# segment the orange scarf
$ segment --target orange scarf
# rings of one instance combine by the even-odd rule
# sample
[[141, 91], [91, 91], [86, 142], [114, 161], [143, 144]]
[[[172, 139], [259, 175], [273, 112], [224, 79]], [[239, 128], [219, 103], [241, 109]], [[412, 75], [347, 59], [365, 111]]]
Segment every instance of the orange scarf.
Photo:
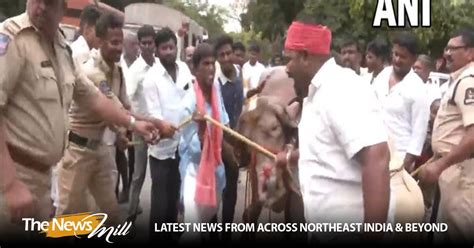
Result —
[[[206, 122], [204, 125], [205, 129], [203, 139], [201, 156], [198, 173], [196, 181], [195, 201], [199, 204], [215, 207], [217, 206], [216, 191], [216, 184], [215, 171], [217, 166], [222, 163], [221, 155], [222, 143], [222, 130], [216, 126], [208, 126]], [[197, 110], [201, 113], [206, 113], [205, 108], [205, 98], [198, 82], [196, 80], [194, 86], [196, 97], [196, 104]], [[215, 88], [212, 85], [211, 92], [211, 100], [212, 118], [216, 120], [220, 120], [220, 110], [218, 102], [218, 96]]]

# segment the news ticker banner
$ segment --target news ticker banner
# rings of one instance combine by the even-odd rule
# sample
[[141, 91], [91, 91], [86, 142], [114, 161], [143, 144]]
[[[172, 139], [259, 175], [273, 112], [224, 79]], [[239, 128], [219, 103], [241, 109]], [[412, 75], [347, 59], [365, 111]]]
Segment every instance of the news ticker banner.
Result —
[[[255, 223], [167, 223], [159, 224], [155, 223], [153, 227], [155, 233], [164, 232], [173, 232], [177, 233], [192, 232], [210, 233], [214, 232], [255, 233], [290, 233], [294, 232], [317, 233], [372, 233], [443, 233], [448, 231], [448, 225], [444, 223], [400, 223], [392, 224], [388, 223], [384, 224], [376, 223]], [[106, 226], [107, 214], [101, 213], [83, 213], [79, 214], [59, 216], [47, 221], [39, 221], [32, 218], [23, 218], [24, 228], [24, 232], [35, 232], [44, 233], [47, 238], [55, 238], [87, 236], [87, 238], [102, 238], [109, 243], [114, 243], [114, 238], [128, 235], [132, 226], [132, 222], [125, 222], [121, 224], [113, 226]]]
[[448, 225], [444, 223], [397, 223], [393, 224], [389, 223], [384, 224], [376, 223], [256, 223], [258, 224], [250, 223], [164, 223], [154, 225], [154, 232], [201, 232], [205, 233], [214, 232], [231, 232], [242, 233], [246, 232], [267, 233], [289, 233], [293, 232], [320, 233], [352, 233], [356, 232], [365, 233], [427, 233], [431, 232], [440, 233], [448, 232]]

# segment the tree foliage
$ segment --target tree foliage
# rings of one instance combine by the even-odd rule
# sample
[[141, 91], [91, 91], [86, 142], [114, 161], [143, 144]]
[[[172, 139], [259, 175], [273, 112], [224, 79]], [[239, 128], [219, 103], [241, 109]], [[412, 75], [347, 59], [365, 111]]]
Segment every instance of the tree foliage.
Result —
[[177, 10], [188, 16], [195, 21], [209, 32], [210, 36], [218, 35], [224, 33], [223, 27], [227, 13], [226, 10], [216, 6], [207, 4], [200, 4], [193, 0], [120, 0], [122, 1], [114, 0], [102, 0], [102, 2], [106, 3], [118, 9], [123, 11], [126, 6], [130, 4], [143, 2], [152, 3], [156, 3], [165, 5], [169, 7]]
[[191, 0], [119, 0], [102, 0], [102, 2], [106, 3], [118, 9], [123, 11], [126, 6], [133, 3], [138, 3], [142, 2], [163, 4], [169, 7], [177, 10], [188, 16], [208, 31], [211, 37], [224, 33], [223, 26], [225, 22], [225, 19], [228, 13], [223, 9], [214, 5], [204, 4], [197, 3], [197, 1]]
[[225, 19], [228, 14], [226, 10], [214, 5], [196, 3], [196, 1], [190, 0], [163, 0], [163, 4], [168, 6], [181, 12], [188, 16], [199, 24], [207, 30], [210, 38], [223, 34], [224, 32], [223, 26], [225, 22]]
[[249, 45], [253, 43], [257, 43], [261, 48], [261, 58], [265, 61], [270, 58], [271, 58], [274, 53], [273, 45], [268, 39], [262, 38], [262, 33], [258, 33], [253, 30], [245, 31], [244, 29], [242, 32], [238, 33], [230, 33], [229, 35], [233, 38], [234, 42], [238, 41], [243, 43], [245, 47], [249, 48]]
[[[100, 1], [113, 7], [123, 11], [126, 6], [133, 3], [144, 2], [163, 4], [180, 11], [191, 18], [208, 31], [211, 37], [224, 33], [223, 26], [226, 18], [228, 14], [225, 9], [223, 9], [217, 6], [206, 4], [200, 4], [192, 0], [102, 0]], [[20, 0], [18, 1], [0, 1], [0, 20], [9, 17], [17, 15], [24, 11], [26, 0]]]
[[10, 17], [15, 16], [21, 13], [25, 10], [26, 2], [26, 0], [20, 0], [18, 1], [0, 1], [0, 21], [2, 21], [7, 18]]
[[[474, 1], [453, 1], [431, 0], [431, 28], [412, 28], [408, 26], [404, 28], [389, 28], [384, 21], [381, 28], [371, 28], [377, 4], [377, 0], [300, 0], [288, 1], [254, 0], [248, 6], [248, 12], [241, 17], [242, 27], [247, 31], [251, 29], [261, 33], [262, 37], [274, 41], [280, 36], [284, 36], [289, 24], [298, 15], [310, 16], [330, 27], [333, 33], [333, 47], [338, 48], [343, 39], [347, 37], [358, 40], [361, 44], [366, 44], [377, 37], [390, 40], [394, 33], [406, 30], [413, 32], [418, 38], [420, 46], [423, 52], [436, 56], [440, 55], [452, 32], [463, 25], [474, 23]], [[396, 16], [398, 1], [393, 1]]]
[[299, 12], [304, 8], [305, 0], [294, 0], [290, 1], [284, 0], [259, 0], [255, 1], [251, 1], [248, 6], [248, 12], [242, 15], [241, 18], [243, 29], [247, 31], [253, 29], [257, 32], [261, 32], [262, 38], [266, 38], [273, 41], [280, 37], [284, 36], [284, 33], [286, 29]]

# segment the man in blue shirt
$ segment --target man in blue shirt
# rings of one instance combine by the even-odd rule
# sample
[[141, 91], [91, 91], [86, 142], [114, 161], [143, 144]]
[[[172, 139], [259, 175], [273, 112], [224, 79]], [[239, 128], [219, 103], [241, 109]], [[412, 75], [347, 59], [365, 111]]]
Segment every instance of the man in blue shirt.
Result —
[[[226, 35], [224, 35], [217, 38], [214, 45], [215, 52], [217, 61], [220, 65], [220, 69], [216, 71], [215, 82], [222, 95], [226, 111], [229, 117], [229, 124], [231, 128], [235, 128], [242, 111], [244, 97], [243, 94], [243, 86], [239, 67], [233, 63], [234, 58], [233, 49], [233, 42], [232, 38]], [[222, 219], [223, 223], [232, 223], [235, 210], [235, 206], [237, 197], [237, 182], [239, 173], [237, 164], [233, 158], [231, 152], [225, 152], [232, 150], [225, 147], [223, 147], [223, 161], [225, 166], [226, 182], [226, 186], [223, 193], [223, 198]], [[223, 237], [224, 240], [230, 240], [230, 233], [225, 233]], [[224, 135], [226, 142], [229, 139]], [[223, 146], [227, 146], [225, 141]]]
[[[221, 157], [223, 132], [220, 128], [201, 120], [190, 123], [182, 128], [179, 145], [179, 154], [180, 158], [179, 167], [181, 179], [181, 200], [184, 206], [184, 223], [209, 223], [217, 213], [222, 193], [226, 184], [226, 172]], [[225, 109], [220, 91], [214, 82], [215, 66], [214, 50], [208, 43], [202, 43], [197, 47], [193, 56], [193, 67], [196, 80], [182, 100], [182, 108], [179, 119], [183, 120], [198, 113], [207, 114], [224, 125], [228, 125], [229, 119]], [[201, 241], [201, 233], [192, 230], [181, 235], [181, 242], [196, 245]]]
[[226, 35], [222, 35], [216, 41], [214, 47], [217, 61], [220, 65], [220, 70], [216, 70], [215, 82], [221, 90], [224, 101], [225, 108], [229, 116], [231, 128], [235, 128], [239, 117], [241, 113], [244, 96], [243, 95], [243, 88], [241, 76], [238, 66], [233, 64], [233, 47], [232, 49], [233, 42], [232, 38]]

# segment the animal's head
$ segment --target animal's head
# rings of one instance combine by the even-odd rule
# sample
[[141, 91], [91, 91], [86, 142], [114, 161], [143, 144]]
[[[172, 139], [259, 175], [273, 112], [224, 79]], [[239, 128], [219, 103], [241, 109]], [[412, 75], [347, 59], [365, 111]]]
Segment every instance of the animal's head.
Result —
[[[275, 154], [280, 151], [284, 150], [286, 144], [292, 143], [296, 143], [297, 132], [296, 115], [299, 107], [297, 103], [288, 106], [277, 98], [266, 96], [258, 98], [256, 107], [252, 110], [248, 110], [241, 115], [237, 127], [237, 131], [251, 140]], [[258, 186], [258, 199], [267, 205], [275, 208], [278, 202], [284, 199], [285, 194], [290, 187], [296, 183], [290, 177], [286, 170], [289, 168], [276, 168], [274, 160], [259, 152], [247, 145], [239, 142], [235, 147], [234, 151], [237, 158], [243, 166], [249, 165], [250, 174], [253, 180], [252, 187]]]

